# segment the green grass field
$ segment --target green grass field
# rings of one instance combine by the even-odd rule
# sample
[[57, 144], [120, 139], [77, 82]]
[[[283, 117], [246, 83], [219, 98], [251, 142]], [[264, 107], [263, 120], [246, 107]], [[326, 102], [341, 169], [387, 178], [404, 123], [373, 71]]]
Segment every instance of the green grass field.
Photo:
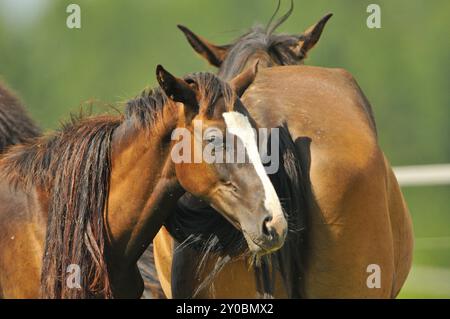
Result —
[[413, 218], [415, 237], [415, 246], [412, 271], [410, 273], [406, 283], [401, 292], [398, 298], [450, 298], [450, 227], [450, 214], [449, 210], [450, 192], [450, 186], [432, 186], [428, 187], [412, 187], [404, 188], [403, 192]]

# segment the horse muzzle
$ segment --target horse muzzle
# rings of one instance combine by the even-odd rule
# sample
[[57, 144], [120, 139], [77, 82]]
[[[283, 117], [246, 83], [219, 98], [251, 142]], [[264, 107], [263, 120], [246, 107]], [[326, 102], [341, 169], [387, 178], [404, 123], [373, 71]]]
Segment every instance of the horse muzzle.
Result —
[[281, 248], [285, 241], [287, 233], [287, 224], [286, 219], [282, 216], [277, 216], [274, 218], [270, 216], [266, 216], [260, 225], [260, 229], [252, 231], [247, 231], [244, 224], [242, 229], [243, 233], [248, 245], [251, 252], [260, 255], [271, 253]]

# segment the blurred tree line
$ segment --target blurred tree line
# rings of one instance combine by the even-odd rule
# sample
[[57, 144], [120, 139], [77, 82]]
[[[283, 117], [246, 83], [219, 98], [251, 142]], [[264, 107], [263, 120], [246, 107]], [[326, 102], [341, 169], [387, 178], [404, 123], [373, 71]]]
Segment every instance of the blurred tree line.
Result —
[[[30, 9], [24, 0], [0, 0], [0, 67], [0, 74], [22, 97], [34, 118], [45, 128], [53, 128], [72, 111], [77, 111], [81, 104], [93, 104], [96, 111], [104, 111], [106, 104], [125, 100], [135, 95], [146, 86], [155, 84], [154, 67], [159, 63], [178, 75], [194, 71], [213, 69], [195, 55], [175, 24], [183, 24], [219, 45], [230, 42], [256, 23], [266, 24], [276, 6], [276, 0], [230, 0], [224, 1], [194, 0], [190, 1], [172, 0], [88, 1], [42, 0], [43, 12], [33, 23], [25, 23], [27, 10], [35, 10], [36, 4]], [[379, 130], [380, 142], [392, 163], [396, 165], [450, 162], [449, 117], [450, 42], [448, 35], [450, 25], [447, 15], [450, 10], [450, 2], [445, 0], [425, 1], [398, 0], [394, 1], [380, 0], [382, 29], [368, 29], [366, 25], [367, 7], [371, 0], [312, 1], [296, 0], [294, 13], [287, 22], [279, 28], [278, 32], [299, 33], [330, 11], [335, 14], [325, 29], [318, 46], [311, 52], [306, 64], [347, 69], [353, 74], [373, 105]], [[82, 29], [78, 30], [66, 28], [66, 6], [75, 2], [81, 6]], [[23, 15], [17, 13], [14, 19], [8, 18], [8, 9], [1, 2], [24, 1]], [[289, 1], [283, 0], [281, 14], [288, 10]]]

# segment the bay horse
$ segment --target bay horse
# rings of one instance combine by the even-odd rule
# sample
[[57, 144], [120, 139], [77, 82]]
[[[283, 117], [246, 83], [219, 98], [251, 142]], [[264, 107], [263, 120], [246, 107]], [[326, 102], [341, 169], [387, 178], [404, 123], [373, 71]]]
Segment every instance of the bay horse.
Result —
[[[393, 298], [397, 296], [408, 275], [412, 263], [413, 235], [411, 218], [394, 174], [377, 141], [377, 133], [372, 107], [351, 74], [344, 70], [301, 65], [308, 52], [317, 42], [325, 24], [331, 15], [327, 15], [300, 35], [275, 35], [271, 33], [292, 13], [292, 6], [290, 12], [265, 29], [255, 28], [230, 45], [215, 45], [184, 27], [180, 27], [195, 51], [219, 68], [218, 75], [224, 79], [230, 78], [258, 60], [263, 69], [242, 98], [250, 113], [259, 126], [270, 128], [286, 123], [295, 146], [299, 166], [303, 171], [298, 183], [303, 186], [303, 211], [293, 212], [302, 215], [307, 227], [301, 230], [305, 238], [301, 246], [287, 245], [275, 253], [297, 263], [298, 267], [275, 266], [274, 282], [263, 290], [254, 279], [256, 270], [248, 267], [246, 260], [238, 259], [225, 265], [220, 273], [199, 291], [199, 284], [205, 281], [206, 275], [217, 263], [217, 256], [210, 256], [202, 273], [195, 282], [180, 283], [180, 278], [187, 275], [181, 270], [199, 268], [193, 261], [198, 260], [203, 253], [188, 247], [174, 250], [173, 232], [162, 229], [154, 239], [155, 265], [165, 294], [170, 297], [231, 298], [253, 298], [265, 293], [278, 298]], [[372, 286], [370, 275], [378, 276], [379, 284]], [[286, 243], [290, 243], [290, 237], [298, 231], [289, 232]]]
[[18, 98], [5, 84], [0, 82], [0, 154], [4, 152], [9, 146], [25, 142], [27, 139], [36, 137], [40, 135], [40, 130], [28, 115], [22, 104]]
[[[144, 286], [136, 263], [173, 208], [175, 202], [186, 190], [207, 202], [243, 232], [251, 251], [258, 255], [279, 248], [283, 243], [286, 231], [286, 224], [278, 198], [267, 176], [261, 174], [262, 164], [255, 152], [257, 148], [249, 114], [238, 98], [255, 78], [256, 68], [244, 72], [228, 83], [209, 73], [196, 73], [178, 79], [158, 65], [156, 74], [161, 88], [144, 92], [135, 99], [127, 101], [124, 116], [99, 116], [74, 119], [52, 135], [40, 137], [13, 147], [0, 159], [1, 185], [0, 232], [0, 296], [4, 298], [139, 298]], [[245, 139], [245, 155], [252, 160], [245, 163], [174, 162], [172, 152], [177, 143], [171, 137], [175, 129], [182, 128], [192, 131], [193, 121], [201, 121], [205, 128], [211, 127], [223, 131], [230, 129], [238, 139]], [[191, 134], [189, 138], [191, 142], [200, 138], [197, 134]], [[200, 147], [205, 142], [200, 139]]]

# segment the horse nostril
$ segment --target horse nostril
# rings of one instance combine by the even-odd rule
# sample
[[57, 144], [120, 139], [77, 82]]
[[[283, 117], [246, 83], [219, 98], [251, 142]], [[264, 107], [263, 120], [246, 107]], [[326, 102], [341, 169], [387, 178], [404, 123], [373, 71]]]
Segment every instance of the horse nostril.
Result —
[[272, 217], [270, 216], [268, 216], [264, 219], [262, 229], [264, 235], [268, 237], [272, 235], [272, 232], [270, 228], [271, 228], [268, 224], [272, 219]]

